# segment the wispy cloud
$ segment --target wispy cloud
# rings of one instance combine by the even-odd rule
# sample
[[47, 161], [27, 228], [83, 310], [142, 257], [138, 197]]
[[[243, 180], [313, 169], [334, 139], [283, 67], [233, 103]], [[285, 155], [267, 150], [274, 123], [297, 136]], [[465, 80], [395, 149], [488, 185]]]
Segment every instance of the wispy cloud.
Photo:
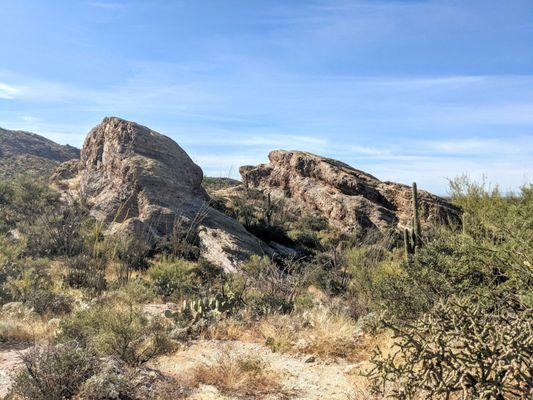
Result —
[[115, 10], [124, 8], [126, 6], [122, 3], [115, 2], [95, 1], [90, 1], [85, 3], [87, 5], [91, 7], [92, 7], [105, 10]]
[[16, 96], [19, 91], [19, 89], [13, 86], [0, 82], [0, 99], [12, 99]]

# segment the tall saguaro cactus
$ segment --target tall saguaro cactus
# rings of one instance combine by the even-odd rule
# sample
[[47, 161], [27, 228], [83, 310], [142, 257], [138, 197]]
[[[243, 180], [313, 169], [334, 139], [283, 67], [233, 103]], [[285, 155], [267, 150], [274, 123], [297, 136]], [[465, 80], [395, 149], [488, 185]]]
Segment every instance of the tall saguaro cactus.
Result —
[[269, 192], [267, 195], [267, 202], [266, 217], [267, 225], [270, 226], [272, 225], [272, 217], [273, 211], [271, 198], [271, 194]]
[[417, 186], [416, 182], [413, 182], [412, 187], [412, 223], [413, 243], [415, 247], [420, 244], [421, 232], [421, 227], [419, 215], [419, 202], [418, 197]]
[[418, 197], [417, 186], [416, 182], [413, 182], [412, 187], [412, 210], [411, 225], [410, 229], [404, 229], [404, 247], [406, 259], [408, 259], [410, 255], [414, 253], [417, 247], [419, 247], [421, 242], [421, 227], [419, 213], [419, 202]]

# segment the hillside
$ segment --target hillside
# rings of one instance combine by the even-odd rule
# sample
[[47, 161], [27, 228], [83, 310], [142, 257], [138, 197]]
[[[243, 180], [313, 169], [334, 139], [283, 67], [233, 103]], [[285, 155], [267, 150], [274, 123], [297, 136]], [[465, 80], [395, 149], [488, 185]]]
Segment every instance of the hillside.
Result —
[[22, 131], [13, 131], [0, 128], [0, 176], [4, 177], [11, 176], [21, 173], [36, 173], [40, 175], [49, 176], [60, 163], [73, 158], [78, 158], [80, 153], [78, 149], [69, 145], [61, 145], [34, 133]]

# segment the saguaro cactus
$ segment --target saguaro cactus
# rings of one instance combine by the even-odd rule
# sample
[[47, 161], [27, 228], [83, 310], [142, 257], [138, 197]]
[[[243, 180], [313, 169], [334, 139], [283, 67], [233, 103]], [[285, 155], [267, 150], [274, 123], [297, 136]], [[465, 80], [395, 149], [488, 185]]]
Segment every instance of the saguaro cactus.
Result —
[[266, 213], [265, 211], [267, 224], [269, 226], [273, 225], [272, 224], [272, 219], [273, 211], [272, 206], [271, 195], [269, 192], [267, 195], [267, 204]]
[[409, 258], [413, 251], [411, 244], [410, 235], [409, 231], [406, 227], [403, 232], [404, 248], [405, 256], [406, 260], [409, 259]]
[[413, 182], [412, 189], [412, 213], [410, 230], [405, 228], [403, 233], [404, 239], [404, 247], [406, 259], [408, 259], [410, 255], [414, 253], [417, 247], [419, 247], [421, 242], [421, 227], [419, 213], [419, 202], [418, 197], [417, 186], [416, 182]]
[[413, 244], [415, 248], [420, 244], [421, 234], [421, 227], [419, 215], [419, 202], [418, 197], [417, 186], [416, 182], [413, 182], [412, 187], [412, 226]]

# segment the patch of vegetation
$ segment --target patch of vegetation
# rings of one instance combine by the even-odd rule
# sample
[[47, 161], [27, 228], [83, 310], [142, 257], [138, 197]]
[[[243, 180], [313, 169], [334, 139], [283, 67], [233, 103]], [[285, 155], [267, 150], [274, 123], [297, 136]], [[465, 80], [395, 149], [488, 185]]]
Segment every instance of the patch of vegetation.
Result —
[[272, 370], [268, 363], [258, 356], [246, 355], [239, 355], [229, 347], [219, 353], [212, 364], [200, 365], [194, 370], [191, 382], [192, 387], [201, 384], [212, 385], [216, 387], [223, 393], [234, 396], [257, 397], [283, 393], [282, 377], [276, 371]]
[[31, 400], [72, 399], [77, 392], [81, 385], [98, 370], [98, 360], [90, 353], [75, 344], [70, 343], [57, 346], [36, 347], [22, 356], [24, 368], [16, 377], [12, 390], [13, 394], [17, 395], [24, 399]]
[[174, 345], [168, 334], [169, 330], [168, 322], [164, 318], [156, 317], [150, 319], [142, 313], [140, 309], [131, 304], [110, 306], [107, 304], [78, 311], [70, 317], [63, 320], [60, 325], [60, 333], [57, 340], [61, 342], [67, 342], [74, 341], [100, 356], [115, 356], [132, 366], [142, 365], [157, 356], [172, 351]]

